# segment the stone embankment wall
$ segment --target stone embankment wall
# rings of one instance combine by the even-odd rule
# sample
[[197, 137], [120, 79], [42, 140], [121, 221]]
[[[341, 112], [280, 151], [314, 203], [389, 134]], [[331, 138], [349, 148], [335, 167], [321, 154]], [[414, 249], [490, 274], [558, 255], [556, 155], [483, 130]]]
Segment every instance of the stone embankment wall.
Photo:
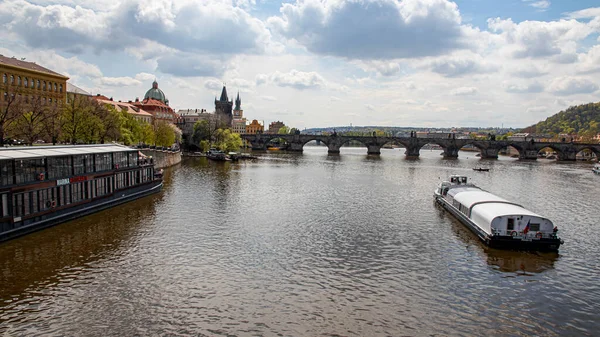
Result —
[[169, 167], [180, 163], [182, 159], [181, 152], [176, 152], [153, 149], [143, 148], [145, 149], [139, 149], [144, 155], [148, 156], [152, 156], [155, 164], [155, 168], [157, 169]]

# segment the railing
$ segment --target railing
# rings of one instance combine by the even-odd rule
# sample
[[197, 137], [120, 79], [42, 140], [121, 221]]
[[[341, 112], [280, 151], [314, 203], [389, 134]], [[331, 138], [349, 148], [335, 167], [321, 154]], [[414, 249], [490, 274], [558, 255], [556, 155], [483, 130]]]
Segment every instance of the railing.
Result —
[[525, 233], [523, 231], [507, 230], [502, 230], [492, 229], [492, 235], [507, 236], [511, 236], [516, 238], [527, 239], [541, 239], [539, 238], [553, 239], [557, 238], [557, 232], [548, 233], [532, 231]]

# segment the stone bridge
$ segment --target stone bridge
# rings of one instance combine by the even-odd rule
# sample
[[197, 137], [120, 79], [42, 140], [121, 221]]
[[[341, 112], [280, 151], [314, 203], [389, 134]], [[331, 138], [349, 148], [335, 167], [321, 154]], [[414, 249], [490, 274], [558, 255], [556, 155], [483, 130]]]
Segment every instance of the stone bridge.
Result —
[[518, 150], [520, 159], [537, 159], [538, 152], [545, 148], [550, 148], [557, 153], [557, 160], [566, 161], [574, 161], [578, 152], [587, 149], [591, 150], [600, 159], [600, 144], [592, 144], [557, 142], [514, 141], [492, 140], [459, 139], [400, 137], [358, 136], [328, 135], [280, 134], [241, 134], [242, 139], [249, 141], [253, 150], [266, 150], [269, 142], [280, 137], [287, 142], [287, 150], [301, 152], [305, 144], [314, 140], [325, 144], [328, 148], [328, 153], [338, 154], [341, 147], [351, 141], [360, 142], [366, 146], [369, 154], [379, 155], [384, 144], [394, 144], [405, 148], [406, 157], [418, 157], [420, 149], [427, 144], [436, 144], [443, 148], [444, 157], [451, 158], [458, 158], [458, 151], [463, 147], [470, 144], [479, 150], [482, 158], [498, 158], [499, 151], [510, 146]]

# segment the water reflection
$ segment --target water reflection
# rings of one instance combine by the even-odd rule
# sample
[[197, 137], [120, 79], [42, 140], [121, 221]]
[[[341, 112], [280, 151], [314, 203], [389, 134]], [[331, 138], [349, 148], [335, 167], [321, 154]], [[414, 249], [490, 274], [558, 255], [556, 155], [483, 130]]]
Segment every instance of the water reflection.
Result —
[[[90, 268], [99, 261], [114, 258], [119, 252], [123, 246], [127, 246], [129, 241], [134, 240], [141, 228], [155, 216], [155, 204], [161, 200], [162, 196], [158, 194], [147, 197], [104, 211], [24, 236], [0, 245], [0, 309], [6, 304], [27, 296], [28, 292], [59, 282], [65, 272]], [[168, 182], [169, 172], [166, 172], [165, 177]]]

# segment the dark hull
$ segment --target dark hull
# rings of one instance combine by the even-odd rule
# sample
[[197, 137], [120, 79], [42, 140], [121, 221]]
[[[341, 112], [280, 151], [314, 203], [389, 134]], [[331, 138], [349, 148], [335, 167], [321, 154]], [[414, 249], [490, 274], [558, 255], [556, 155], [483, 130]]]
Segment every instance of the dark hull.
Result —
[[506, 236], [490, 235], [481, 229], [472, 222], [463, 214], [454, 207], [446, 202], [443, 198], [436, 194], [435, 197], [436, 203], [446, 210], [453, 214], [457, 219], [478, 236], [478, 238], [490, 247], [501, 249], [539, 251], [557, 251], [562, 243], [562, 242], [559, 238], [551, 239], [546, 238], [538, 239], [533, 239], [530, 241], [523, 240], [520, 238], [514, 238], [510, 236]]
[[73, 206], [68, 208], [57, 210], [46, 215], [41, 216], [24, 220], [20, 223], [19, 227], [0, 233], [0, 242], [4, 241], [36, 231], [53, 226], [87, 215], [103, 210], [137, 199], [159, 192], [162, 188], [162, 180], [156, 180], [146, 184], [125, 190], [119, 190], [110, 195], [95, 199], [91, 201]]

